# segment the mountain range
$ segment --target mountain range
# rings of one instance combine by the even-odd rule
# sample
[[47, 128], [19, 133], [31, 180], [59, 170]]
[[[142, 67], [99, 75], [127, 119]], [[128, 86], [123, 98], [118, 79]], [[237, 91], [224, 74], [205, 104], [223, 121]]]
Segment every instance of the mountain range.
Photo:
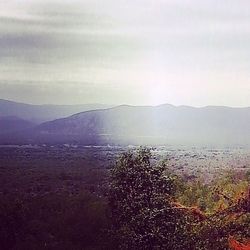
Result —
[[10, 101], [8, 100], [0, 99], [0, 117], [9, 116], [19, 117], [20, 118], [37, 124], [40, 123], [60, 118], [65, 117], [81, 112], [89, 110], [93, 110], [112, 107], [110, 106], [112, 105], [94, 104], [71, 105], [35, 105]]
[[1, 116], [0, 119], [0, 134], [13, 132], [23, 130], [30, 128], [32, 128], [36, 125], [35, 124], [31, 122], [20, 118], [15, 116]]
[[215, 106], [211, 106], [200, 108], [185, 106], [175, 106], [166, 104], [158, 106], [132, 106], [124, 105], [111, 108], [106, 108], [81, 112], [70, 116], [42, 123], [31, 128], [13, 133], [5, 133], [0, 136], [0, 144], [13, 143], [40, 143], [55, 144], [70, 143], [86, 145], [96, 145], [119, 144], [126, 145], [130, 144], [143, 145], [147, 144], [154, 145], [203, 145], [230, 146], [235, 145], [248, 146], [250, 143], [250, 108], [236, 108]]

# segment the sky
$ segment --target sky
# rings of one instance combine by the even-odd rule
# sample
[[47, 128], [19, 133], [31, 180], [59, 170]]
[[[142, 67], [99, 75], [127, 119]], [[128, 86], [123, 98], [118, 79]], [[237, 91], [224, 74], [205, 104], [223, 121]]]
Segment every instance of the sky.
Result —
[[250, 1], [243, 0], [107, 0], [0, 0], [0, 98], [35, 104], [73, 104], [96, 103], [110, 104], [157, 105], [165, 103], [195, 106], [220, 105], [237, 107], [250, 106]]

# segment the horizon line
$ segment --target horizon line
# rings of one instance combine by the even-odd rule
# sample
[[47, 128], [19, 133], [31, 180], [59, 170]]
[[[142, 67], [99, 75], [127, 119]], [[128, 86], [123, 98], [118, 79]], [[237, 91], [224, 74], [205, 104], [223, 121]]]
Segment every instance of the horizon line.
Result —
[[250, 108], [250, 106], [238, 106], [210, 104], [200, 106], [196, 106], [183, 104], [178, 105], [166, 102], [165, 103], [155, 104], [130, 104], [126, 103], [116, 104], [112, 104], [97, 102], [90, 103], [90, 102], [85, 103], [69, 104], [61, 104], [55, 103], [57, 104], [47, 103], [39, 103], [41, 104], [27, 102], [10, 99], [0, 98], [0, 101], [4, 101], [13, 103], [26, 105], [37, 106], [72, 106], [91, 105], [103, 105], [110, 106], [110, 108], [120, 107], [124, 106], [133, 107], [158, 107], [167, 105], [170, 106], [178, 108], [184, 107], [189, 108], [198, 108], [196, 109], [203, 108], [214, 107], [242, 109], [246, 108]]

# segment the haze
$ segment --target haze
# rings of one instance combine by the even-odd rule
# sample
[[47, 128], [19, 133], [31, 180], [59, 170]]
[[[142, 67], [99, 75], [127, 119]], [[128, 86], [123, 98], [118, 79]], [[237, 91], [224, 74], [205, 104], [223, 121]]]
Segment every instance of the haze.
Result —
[[0, 98], [37, 104], [44, 103], [64, 104], [91, 103], [146, 105], [155, 105], [165, 103], [196, 106], [216, 105], [235, 106], [250, 106], [250, 14], [250, 2], [241, 0], [204, 1], [154, 0], [104, 0], [63, 0], [57, 1], [39, 0], [13, 1], [0, 1]]

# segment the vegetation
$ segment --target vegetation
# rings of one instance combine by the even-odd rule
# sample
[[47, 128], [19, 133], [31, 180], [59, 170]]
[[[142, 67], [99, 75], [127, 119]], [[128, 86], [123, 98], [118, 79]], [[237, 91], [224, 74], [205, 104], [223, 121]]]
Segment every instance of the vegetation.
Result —
[[112, 173], [112, 181], [110, 199], [110, 206], [112, 214], [114, 229], [117, 235], [118, 243], [120, 249], [188, 249], [221, 250], [236, 246], [237, 242], [233, 237], [245, 240], [250, 237], [250, 193], [248, 193], [248, 187], [249, 183], [246, 176], [244, 180], [236, 182], [233, 175], [228, 175], [224, 179], [215, 181], [212, 185], [205, 185], [198, 181], [196, 182], [185, 184], [177, 177], [167, 173], [165, 165], [152, 165], [150, 158], [150, 152], [145, 149], [141, 149], [135, 154], [129, 153], [122, 155]]
[[[65, 162], [67, 155], [65, 151], [60, 152], [55, 150], [51, 153], [45, 152], [47, 157], [42, 161], [41, 152], [35, 151], [25, 156], [16, 167], [13, 161], [8, 164], [0, 164], [1, 173], [0, 178], [1, 189], [0, 194], [0, 249], [6, 250], [53, 249], [77, 250], [88, 249], [158, 249], [217, 250], [240, 249], [249, 250], [250, 228], [250, 211], [249, 172], [240, 173], [235, 171], [228, 172], [209, 183], [202, 182], [199, 177], [186, 180], [170, 171], [167, 162], [160, 163], [154, 159], [148, 149], [142, 148], [137, 151], [122, 153], [112, 169], [98, 168], [98, 164], [93, 162], [90, 155], [81, 167], [81, 157], [78, 153], [72, 158], [73, 153], [68, 153], [71, 158]], [[51, 159], [53, 152], [56, 156], [56, 161], [52, 162], [46, 159]], [[25, 164], [25, 157], [30, 161], [30, 165]], [[31, 162], [32, 155], [39, 160]], [[7, 159], [10, 152], [6, 152]]]
[[1, 199], [0, 210], [0, 239], [1, 249], [23, 249], [27, 250], [40, 249], [101, 249], [105, 246], [104, 233], [108, 225], [106, 213], [106, 204], [100, 199], [86, 192], [72, 196], [67, 194], [53, 195], [52, 194], [42, 197], [37, 197], [27, 200], [20, 199], [12, 200], [11, 197], [5, 197], [5, 200]]
[[125, 249], [134, 249], [138, 248], [151, 249], [156, 247], [160, 247], [164, 248], [175, 245], [175, 240], [173, 237], [176, 231], [176, 225], [181, 222], [179, 215], [171, 206], [171, 197], [174, 193], [174, 177], [164, 175], [165, 165], [155, 166], [151, 166], [150, 159], [150, 152], [146, 149], [142, 149], [134, 155], [131, 153], [126, 153], [122, 155], [112, 173], [112, 180], [110, 196], [109, 198], [113, 221], [114, 229], [116, 233], [120, 248]]

